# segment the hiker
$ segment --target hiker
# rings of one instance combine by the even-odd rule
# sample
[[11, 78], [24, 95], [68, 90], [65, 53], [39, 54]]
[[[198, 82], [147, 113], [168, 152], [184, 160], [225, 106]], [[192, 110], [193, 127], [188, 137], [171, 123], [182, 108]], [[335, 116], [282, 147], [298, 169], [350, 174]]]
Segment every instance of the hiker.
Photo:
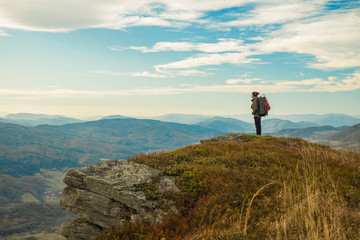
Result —
[[259, 114], [259, 102], [258, 104], [259, 99], [258, 98], [259, 92], [252, 92], [251, 96], [252, 98], [252, 103], [251, 107], [252, 109], [252, 113], [254, 116], [256, 130], [256, 134], [259, 135], [261, 135], [261, 116]]

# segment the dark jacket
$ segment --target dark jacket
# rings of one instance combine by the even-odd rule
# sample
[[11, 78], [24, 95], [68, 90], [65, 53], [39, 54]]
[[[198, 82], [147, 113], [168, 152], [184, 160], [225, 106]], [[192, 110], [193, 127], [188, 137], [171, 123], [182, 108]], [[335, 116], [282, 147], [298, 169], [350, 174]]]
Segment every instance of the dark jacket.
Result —
[[259, 114], [259, 102], [258, 97], [256, 97], [252, 99], [252, 103], [251, 107], [252, 109], [252, 113], [254, 116], [255, 117], [261, 118], [261, 116]]

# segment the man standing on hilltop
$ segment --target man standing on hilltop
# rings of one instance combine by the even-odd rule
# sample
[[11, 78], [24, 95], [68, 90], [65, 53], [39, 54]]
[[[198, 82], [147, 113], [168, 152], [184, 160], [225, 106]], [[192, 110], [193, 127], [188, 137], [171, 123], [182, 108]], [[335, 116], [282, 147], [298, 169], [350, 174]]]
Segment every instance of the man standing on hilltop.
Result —
[[252, 113], [254, 116], [256, 130], [256, 134], [259, 135], [261, 135], [261, 116], [259, 114], [259, 100], [258, 98], [259, 92], [252, 92], [252, 96], [251, 94], [252, 99], [252, 103], [251, 107], [252, 109]]

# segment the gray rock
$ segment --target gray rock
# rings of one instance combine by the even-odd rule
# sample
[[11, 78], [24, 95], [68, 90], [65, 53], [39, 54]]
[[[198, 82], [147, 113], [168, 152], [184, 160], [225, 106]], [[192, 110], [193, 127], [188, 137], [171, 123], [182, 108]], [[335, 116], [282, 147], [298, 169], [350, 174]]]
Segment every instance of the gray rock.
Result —
[[92, 239], [101, 233], [106, 231], [113, 227], [121, 227], [124, 221], [128, 220], [133, 221], [156, 223], [161, 222], [162, 220], [169, 211], [177, 212], [176, 208], [171, 200], [166, 198], [169, 192], [175, 193], [179, 191], [171, 177], [161, 175], [160, 171], [145, 165], [126, 161], [103, 161], [86, 167], [70, 169], [64, 178], [64, 182], [67, 186], [63, 191], [60, 203], [61, 208], [77, 214], [80, 218], [72, 222], [64, 224], [61, 231], [63, 236], [69, 239]]
[[86, 240], [93, 239], [103, 233], [104, 233], [104, 229], [101, 228], [96, 225], [90, 223], [85, 221], [82, 219], [76, 219], [72, 221], [64, 224], [63, 224], [61, 233], [66, 239], [71, 240]]

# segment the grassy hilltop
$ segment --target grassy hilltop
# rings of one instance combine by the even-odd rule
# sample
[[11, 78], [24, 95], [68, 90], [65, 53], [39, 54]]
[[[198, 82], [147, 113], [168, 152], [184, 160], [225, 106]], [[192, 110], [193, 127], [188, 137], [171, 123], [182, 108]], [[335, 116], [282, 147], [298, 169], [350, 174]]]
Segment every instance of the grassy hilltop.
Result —
[[[97, 239], [229, 239], [360, 239], [360, 154], [332, 149], [326, 146], [312, 144], [300, 139], [289, 139], [266, 136], [242, 135], [239, 142], [207, 142], [196, 145], [192, 145], [169, 152], [135, 156], [129, 160], [139, 163], [144, 163], [160, 170], [165, 174], [173, 176], [182, 193], [172, 197], [178, 206], [179, 214], [169, 214], [161, 225], [153, 225], [126, 223], [122, 229], [115, 229]], [[158, 198], [158, 193], [155, 186], [149, 186], [147, 198]]]

